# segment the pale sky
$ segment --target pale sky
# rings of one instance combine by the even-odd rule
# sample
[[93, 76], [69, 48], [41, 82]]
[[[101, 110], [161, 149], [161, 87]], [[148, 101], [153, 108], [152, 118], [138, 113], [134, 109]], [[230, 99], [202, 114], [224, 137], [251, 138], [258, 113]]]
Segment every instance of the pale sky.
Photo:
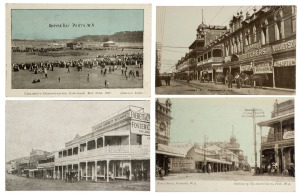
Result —
[[[232, 133], [232, 126], [234, 126], [234, 131], [238, 142], [245, 155], [247, 155], [249, 163], [254, 163], [254, 151], [253, 122], [252, 118], [242, 117], [245, 109], [253, 109], [251, 108], [261, 109], [264, 111], [265, 117], [256, 118], [256, 123], [270, 119], [273, 108], [276, 98], [202, 98], [196, 99], [190, 98], [192, 99], [171, 99], [172, 105], [172, 111], [171, 116], [174, 118], [171, 123], [170, 140], [172, 142], [195, 142], [203, 144], [204, 142], [204, 135], [208, 136], [208, 142], [227, 141], [228, 143]], [[259, 163], [260, 135], [260, 129], [257, 125], [256, 129], [257, 133], [258, 165]], [[269, 128], [265, 127], [261, 130], [263, 136], [268, 134]], [[290, 99], [286, 98], [278, 98], [279, 103]], [[163, 99], [158, 99], [162, 102], [166, 101]]]
[[49, 152], [61, 149], [65, 147], [65, 143], [74, 139], [77, 133], [81, 136], [86, 134], [92, 132], [92, 126], [103, 121], [108, 116], [115, 114], [129, 105], [139, 106], [144, 108], [144, 112], [149, 113], [149, 101], [7, 101], [6, 104], [6, 157], [6, 161], [25, 156], [29, 156], [31, 149], [37, 149], [44, 150]]
[[[119, 10], [115, 9], [81, 10], [42, 10], [22, 10], [14, 9], [12, 12], [12, 39], [65, 39], [76, 38], [85, 35], [101, 35], [114, 34], [115, 32], [128, 31], [143, 31], [144, 25], [144, 14], [142, 9], [133, 10], [129, 9]], [[70, 24], [70, 27], [50, 28], [48, 24]], [[72, 23], [77, 24], [94, 24], [94, 27], [85, 27], [77, 28], [72, 26]]]
[[[186, 7], [180, 6], [174, 7], [157, 7], [157, 13], [156, 26], [157, 42], [162, 42], [163, 46], [173, 46], [171, 47], [163, 47], [162, 56], [162, 69], [161, 73], [166, 72], [172, 72], [174, 66], [182, 56], [189, 51], [188, 47], [191, 45], [196, 38], [196, 30], [198, 26], [202, 23], [202, 10], [203, 8], [204, 23], [208, 25], [216, 25], [225, 26], [229, 27], [229, 23], [232, 18], [232, 16], [237, 14], [237, 11], [243, 11], [244, 19], [247, 10], [251, 15], [253, 12], [254, 5], [252, 6], [209, 6], [199, 7], [195, 6], [191, 7]], [[257, 10], [261, 8], [261, 6], [255, 6]], [[175, 48], [177, 47], [187, 47], [185, 48]]]

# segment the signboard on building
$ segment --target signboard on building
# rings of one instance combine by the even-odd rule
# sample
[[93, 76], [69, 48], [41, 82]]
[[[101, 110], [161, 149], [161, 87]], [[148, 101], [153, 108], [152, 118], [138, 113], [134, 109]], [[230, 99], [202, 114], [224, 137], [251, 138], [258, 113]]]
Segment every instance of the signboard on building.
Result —
[[294, 133], [296, 132], [292, 131], [288, 131], [283, 134], [283, 138], [284, 140], [289, 139], [294, 139]]
[[240, 66], [240, 70], [241, 72], [246, 71], [252, 71], [252, 64], [245, 64], [247, 65], [242, 65]]
[[247, 60], [252, 60], [252, 58], [259, 58], [264, 57], [270, 55], [271, 55], [271, 47], [267, 46], [268, 47], [265, 47], [257, 49], [249, 49], [249, 51], [241, 55], [240, 54], [240, 59], [238, 59], [242, 61]]
[[269, 73], [273, 73], [273, 69], [270, 64], [270, 62], [265, 62], [263, 63], [255, 64], [254, 68], [253, 72], [254, 70], [254, 74], [258, 74]]
[[145, 122], [137, 121], [132, 120], [131, 123], [131, 132], [133, 133], [145, 135], [150, 135], [150, 124], [149, 122]]
[[137, 112], [130, 110], [129, 110], [107, 120], [92, 127], [92, 131], [98, 131], [106, 127], [113, 125], [113, 124], [129, 118], [130, 118], [133, 120], [145, 122], [150, 122], [150, 115], [149, 113], [145, 113]]
[[130, 116], [132, 120], [142, 121], [146, 122], [150, 122], [150, 114], [148, 113], [143, 113], [132, 111], [130, 111]]
[[257, 49], [261, 48], [261, 42], [260, 41], [246, 46], [244, 48], [244, 52], [247, 52], [252, 49]]
[[130, 117], [131, 114], [130, 111], [126, 111], [114, 117], [107, 120], [92, 127], [92, 131], [94, 132], [109, 126], [115, 123], [123, 120]]
[[295, 66], [296, 64], [296, 58], [290, 58], [288, 59], [275, 61], [274, 63], [274, 67], [282, 67], [291, 66]]
[[282, 52], [288, 51], [291, 50], [295, 50], [296, 48], [296, 40], [294, 39], [295, 40], [290, 40], [279, 44], [273, 45], [272, 48], [273, 53]]

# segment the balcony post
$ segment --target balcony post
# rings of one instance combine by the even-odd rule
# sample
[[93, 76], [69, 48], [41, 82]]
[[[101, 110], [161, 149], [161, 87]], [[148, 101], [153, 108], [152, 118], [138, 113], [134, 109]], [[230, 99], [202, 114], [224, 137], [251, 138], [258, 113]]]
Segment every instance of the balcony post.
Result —
[[64, 177], [63, 165], [61, 166], [62, 168], [62, 179], [63, 181]]
[[95, 182], [97, 182], [97, 161], [95, 161]]
[[107, 178], [107, 182], [109, 182], [109, 160], [107, 158], [107, 166], [106, 170], [107, 168], [106, 174]]
[[286, 169], [285, 164], [285, 158], [284, 151], [284, 147], [280, 148], [281, 152], [282, 166], [282, 172]]
[[88, 179], [88, 174], [87, 171], [88, 173], [87, 167], [88, 169], [88, 162], [86, 160], [86, 169], [85, 167], [86, 173], [86, 182]]
[[54, 171], [53, 178], [56, 179], [56, 166], [54, 164]]
[[78, 177], [78, 181], [80, 181], [80, 161], [78, 164], [78, 172], [77, 170], [78, 174], [77, 172]]
[[130, 159], [129, 170], [129, 175], [130, 173], [129, 177], [129, 181], [133, 180], [132, 179], [132, 174], [131, 176], [132, 172], [132, 161]]
[[280, 121], [280, 136], [279, 139], [278, 137], [279, 141], [282, 141], [283, 134], [282, 133], [282, 121]]
[[95, 140], [95, 149], [97, 149], [97, 137]]

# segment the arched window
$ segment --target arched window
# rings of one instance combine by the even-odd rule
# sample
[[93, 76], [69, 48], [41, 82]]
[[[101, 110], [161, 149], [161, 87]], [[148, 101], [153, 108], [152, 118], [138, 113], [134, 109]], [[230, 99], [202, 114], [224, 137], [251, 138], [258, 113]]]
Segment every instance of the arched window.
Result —
[[253, 41], [254, 43], [257, 42], [257, 38], [256, 34], [257, 34], [256, 30], [256, 26], [254, 24], [253, 29]]
[[268, 22], [267, 20], [263, 20], [262, 24], [261, 25], [261, 44], [264, 45], [268, 43], [269, 43], [269, 39], [268, 28]]
[[275, 12], [274, 18], [275, 22], [274, 26], [275, 30], [275, 40], [279, 40], [283, 38], [284, 38], [284, 22], [282, 18], [283, 18], [283, 14], [282, 10], [277, 10], [279, 11]]

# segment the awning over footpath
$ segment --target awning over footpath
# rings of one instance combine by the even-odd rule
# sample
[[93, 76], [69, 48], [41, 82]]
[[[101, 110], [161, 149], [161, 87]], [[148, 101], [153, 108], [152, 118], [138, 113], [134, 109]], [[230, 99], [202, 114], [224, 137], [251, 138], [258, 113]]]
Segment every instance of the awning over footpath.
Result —
[[156, 151], [156, 154], [160, 154], [176, 157], [185, 157], [186, 155], [180, 152], [182, 150], [176, 147], [170, 146], [169, 146], [161, 144], [158, 144]]
[[286, 120], [293, 118], [294, 118], [294, 112], [280, 116], [275, 117], [270, 119], [266, 121], [263, 121], [256, 124], [259, 126], [268, 126], [270, 127], [276, 123]]
[[215, 159], [207, 157], [206, 160], [208, 162], [217, 163], [228, 164], [232, 164], [232, 162], [227, 161], [223, 160]]

